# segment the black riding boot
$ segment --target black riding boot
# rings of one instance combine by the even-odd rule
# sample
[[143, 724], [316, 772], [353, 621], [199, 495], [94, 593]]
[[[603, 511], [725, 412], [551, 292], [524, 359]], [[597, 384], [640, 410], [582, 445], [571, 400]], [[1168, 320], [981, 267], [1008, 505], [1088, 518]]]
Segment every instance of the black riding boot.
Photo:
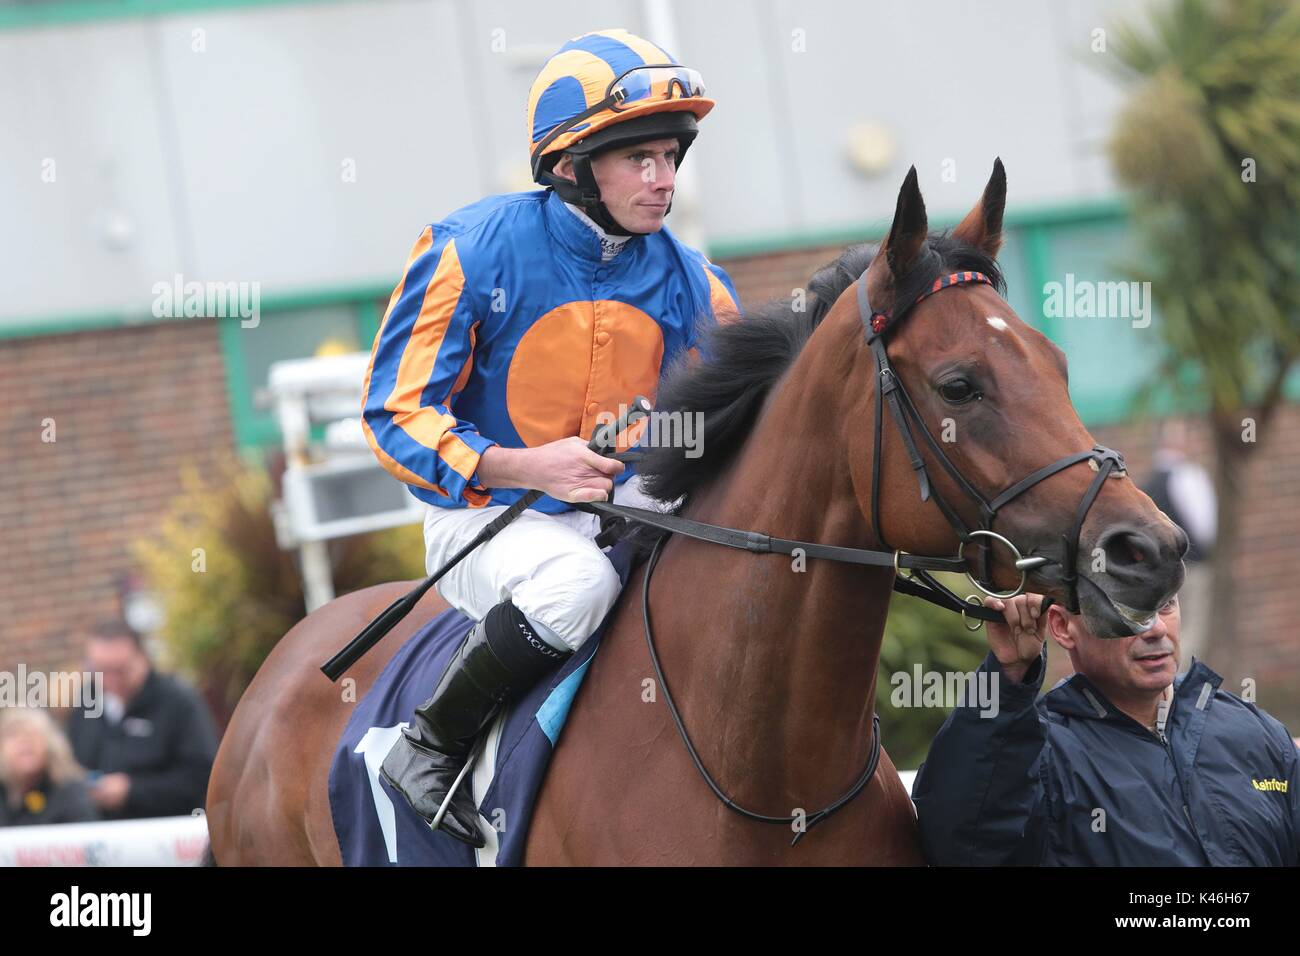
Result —
[[[414, 810], [431, 823], [474, 746], [475, 740], [496, 714], [499, 706], [525, 691], [573, 652], [557, 650], [535, 635], [525, 616], [508, 600], [492, 608], [484, 619], [473, 627], [441, 676], [431, 698], [416, 709], [410, 727], [405, 729], [381, 765], [382, 777], [405, 796]], [[461, 784], [439, 828], [457, 839], [480, 849], [484, 844], [468, 778]]]

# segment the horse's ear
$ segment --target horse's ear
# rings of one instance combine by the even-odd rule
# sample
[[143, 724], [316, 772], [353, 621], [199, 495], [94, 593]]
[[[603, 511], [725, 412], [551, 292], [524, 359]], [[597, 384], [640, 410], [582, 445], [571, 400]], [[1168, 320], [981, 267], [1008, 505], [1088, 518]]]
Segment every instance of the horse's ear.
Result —
[[900, 189], [895, 214], [888, 237], [881, 247], [881, 253], [886, 259], [894, 280], [900, 280], [912, 267], [927, 237], [928, 223], [924, 203], [917, 181], [917, 170], [912, 165]]
[[971, 211], [953, 231], [952, 236], [983, 252], [991, 258], [995, 258], [1002, 244], [1002, 225], [1006, 194], [1006, 175], [1001, 159], [997, 158], [989, 181], [980, 200]]

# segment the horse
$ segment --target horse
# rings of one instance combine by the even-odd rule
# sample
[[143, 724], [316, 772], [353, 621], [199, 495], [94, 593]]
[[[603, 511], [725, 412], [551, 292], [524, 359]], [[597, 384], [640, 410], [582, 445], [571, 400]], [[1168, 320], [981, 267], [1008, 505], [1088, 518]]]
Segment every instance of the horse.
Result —
[[[882, 636], [900, 554], [961, 555], [963, 543], [939, 505], [945, 499], [969, 522], [977, 517], [957, 478], [988, 494], [1094, 443], [1069, 401], [1063, 351], [1017, 316], [1002, 296], [998, 264], [1007, 181], [999, 159], [979, 201], [952, 231], [931, 234], [914, 167], [903, 182], [887, 237], [878, 247], [854, 246], [814, 275], [804, 295], [767, 304], [711, 330], [700, 353], [673, 365], [661, 383], [658, 406], [701, 414], [704, 454], [691, 458], [674, 449], [651, 448], [637, 466], [647, 490], [693, 520], [850, 547], [895, 550], [894, 568], [748, 553], [674, 534], [662, 541], [648, 598], [660, 666], [701, 763], [733, 802], [777, 819], [797, 819], [850, 790], [873, 755], [876, 678]], [[537, 797], [524, 860], [528, 865], [923, 865], [911, 801], [886, 750], [856, 796], [792, 842], [793, 825], [771, 826], [731, 811], [704, 782], [671, 717], [644, 638], [640, 595], [646, 564], [634, 569], [576, 698]], [[218, 865], [339, 865], [327, 790], [330, 759], [352, 707], [405, 640], [448, 605], [433, 591], [335, 686], [319, 672], [320, 663], [412, 584], [402, 581], [344, 595], [305, 617], [278, 643], [242, 697], [221, 742], [206, 799], [212, 852]], [[1095, 634], [1128, 635], [1181, 584], [1186, 537], [1130, 480], [1096, 480], [1093, 469], [1066, 467], [1027, 488], [999, 516], [1000, 534], [1028, 553], [1054, 556], [1028, 571], [1028, 589], [1077, 605]], [[888, 339], [888, 358], [930, 433], [955, 432], [942, 451], [959, 475], [935, 466], [937, 444], [919, 446], [933, 473], [931, 493], [918, 498], [911, 438], [871, 426], [883, 393], [857, 300], [888, 304], [955, 272], [988, 277], [921, 300]], [[998, 547], [985, 580], [1003, 589], [1025, 579], [1006, 548]]]

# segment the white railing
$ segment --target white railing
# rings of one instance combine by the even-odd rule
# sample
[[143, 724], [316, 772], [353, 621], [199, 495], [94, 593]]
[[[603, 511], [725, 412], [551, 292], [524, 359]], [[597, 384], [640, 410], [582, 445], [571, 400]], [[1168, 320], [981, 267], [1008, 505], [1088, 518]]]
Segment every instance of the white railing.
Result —
[[916, 771], [912, 770], [899, 770], [898, 772], [900, 779], [910, 795], [912, 792]]
[[208, 846], [206, 817], [199, 815], [132, 820], [0, 828], [0, 867], [44, 866], [196, 866]]

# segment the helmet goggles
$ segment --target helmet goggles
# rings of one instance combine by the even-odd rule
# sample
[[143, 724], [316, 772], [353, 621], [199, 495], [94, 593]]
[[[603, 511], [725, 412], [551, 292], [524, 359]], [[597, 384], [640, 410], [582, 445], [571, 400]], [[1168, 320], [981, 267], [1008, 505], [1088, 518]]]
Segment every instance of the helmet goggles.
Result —
[[676, 64], [647, 64], [633, 67], [613, 79], [607, 87], [603, 99], [565, 122], [558, 125], [541, 140], [532, 152], [532, 172], [537, 175], [544, 152], [552, 142], [594, 116], [606, 111], [619, 113], [635, 104], [656, 100], [699, 98], [704, 96], [705, 88], [702, 76], [698, 71]]

